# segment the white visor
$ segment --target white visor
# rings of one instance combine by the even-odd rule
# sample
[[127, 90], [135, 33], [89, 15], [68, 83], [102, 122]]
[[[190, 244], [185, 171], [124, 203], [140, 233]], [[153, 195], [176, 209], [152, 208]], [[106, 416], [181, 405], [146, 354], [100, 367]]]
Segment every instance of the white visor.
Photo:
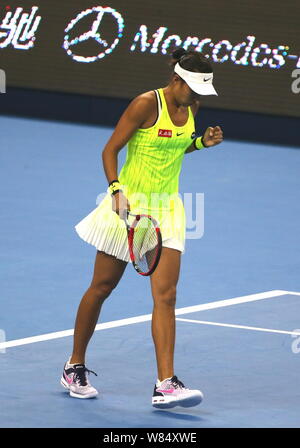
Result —
[[192, 90], [198, 94], [203, 95], [218, 95], [212, 84], [213, 78], [213, 73], [203, 73], [187, 71], [180, 66], [179, 63], [176, 63], [174, 70], [188, 85]]

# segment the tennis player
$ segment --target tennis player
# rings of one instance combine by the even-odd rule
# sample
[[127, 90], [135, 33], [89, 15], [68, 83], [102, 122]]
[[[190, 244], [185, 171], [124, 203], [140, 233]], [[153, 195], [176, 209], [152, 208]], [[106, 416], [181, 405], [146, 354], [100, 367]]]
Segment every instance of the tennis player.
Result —
[[[130, 259], [124, 218], [128, 212], [148, 212], [159, 222], [162, 236], [162, 252], [157, 268], [150, 277], [153, 300], [152, 331], [157, 363], [157, 378], [152, 399], [152, 406], [160, 408], [170, 408], [178, 405], [186, 407], [195, 406], [203, 400], [202, 391], [189, 389], [179, 380], [174, 371], [175, 319], [176, 286], [179, 278], [181, 258], [185, 245], [185, 211], [178, 193], [178, 181], [184, 154], [221, 144], [224, 134], [219, 126], [207, 128], [203, 136], [196, 137], [194, 117], [199, 109], [201, 95], [217, 95], [213, 85], [213, 70], [207, 58], [199, 52], [178, 49], [172, 55], [173, 72], [169, 83], [166, 87], [144, 93], [134, 98], [121, 117], [102, 153], [103, 165], [108, 183], [107, 194], [98, 207], [76, 225], [76, 231], [83, 240], [95, 246], [97, 250], [92, 282], [81, 300], [77, 314], [75, 325], [73, 352], [64, 366], [61, 384], [70, 392], [70, 396], [84, 399], [98, 396], [98, 391], [89, 383], [89, 373], [94, 373], [85, 366], [85, 356], [87, 347], [96, 325], [103, 302], [118, 284]], [[118, 153], [128, 143], [126, 162], [118, 175]], [[157, 201], [157, 195], [163, 195], [164, 201]]]

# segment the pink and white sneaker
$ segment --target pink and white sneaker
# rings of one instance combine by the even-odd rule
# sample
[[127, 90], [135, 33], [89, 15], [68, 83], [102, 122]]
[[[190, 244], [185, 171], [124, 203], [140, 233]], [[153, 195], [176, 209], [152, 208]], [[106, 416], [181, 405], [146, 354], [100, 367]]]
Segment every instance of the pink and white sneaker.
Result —
[[98, 395], [98, 391], [89, 383], [88, 376], [89, 373], [93, 373], [97, 376], [95, 372], [87, 369], [84, 364], [73, 364], [69, 365], [67, 361], [64, 367], [62, 376], [60, 381], [62, 386], [70, 392], [70, 396], [83, 399], [96, 397]]
[[164, 409], [168, 408], [172, 408], [176, 406], [188, 407], [192, 407], [200, 404], [203, 398], [203, 393], [199, 390], [191, 390], [185, 387], [183, 383], [178, 380], [177, 376], [173, 376], [172, 378], [168, 378], [160, 382], [158, 379], [154, 389], [152, 400], [152, 405], [156, 408]]

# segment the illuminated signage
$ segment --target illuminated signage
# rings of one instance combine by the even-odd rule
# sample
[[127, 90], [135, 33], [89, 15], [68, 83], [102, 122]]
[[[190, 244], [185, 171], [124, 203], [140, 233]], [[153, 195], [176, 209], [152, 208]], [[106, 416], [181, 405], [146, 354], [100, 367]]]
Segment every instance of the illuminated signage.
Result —
[[7, 10], [5, 17], [4, 17], [0, 26], [0, 48], [4, 48], [10, 45], [16, 49], [27, 50], [34, 46], [35, 34], [39, 26], [41, 20], [41, 16], [36, 16], [39, 7], [33, 6], [30, 13], [23, 12], [23, 8], [19, 7], [13, 12]]
[[[109, 7], [103, 7], [99, 6], [80, 12], [68, 25], [65, 30], [66, 33], [63, 46], [69, 56], [71, 56], [74, 61], [87, 63], [94, 62], [105, 57], [113, 51], [123, 34], [124, 21], [120, 13]], [[112, 15], [116, 22], [115, 31], [115, 36], [113, 42], [109, 43], [103, 38], [101, 36], [100, 28], [102, 20], [105, 14], [109, 14]], [[96, 55], [87, 57], [74, 54], [77, 44], [88, 40], [90, 39], [95, 40], [103, 49]], [[74, 38], [70, 39], [69, 34], [68, 33], [85, 17], [93, 13], [97, 13], [96, 19], [93, 22], [90, 30]]]
[[273, 2], [270, 15], [270, 3], [259, 0], [251, 0], [251, 9], [243, 2], [232, 0], [218, 3], [218, 7], [210, 0], [191, 0], [185, 4], [178, 0], [154, 0], [150, 2], [115, 0], [107, 3], [82, 0], [62, 1], [18, 0], [9, 4], [0, 1], [0, 93], [4, 91], [4, 77], [6, 73], [7, 91], [12, 86], [89, 95], [130, 99], [143, 92], [155, 89], [167, 83], [173, 68], [169, 65], [171, 53], [178, 48], [198, 51], [204, 54], [212, 64], [214, 72], [214, 83], [219, 94], [218, 98], [202, 97], [202, 106], [207, 107], [300, 117], [299, 94], [300, 45], [297, 37], [299, 10], [298, 2], [290, 2], [288, 8], [282, 6], [282, 2]]

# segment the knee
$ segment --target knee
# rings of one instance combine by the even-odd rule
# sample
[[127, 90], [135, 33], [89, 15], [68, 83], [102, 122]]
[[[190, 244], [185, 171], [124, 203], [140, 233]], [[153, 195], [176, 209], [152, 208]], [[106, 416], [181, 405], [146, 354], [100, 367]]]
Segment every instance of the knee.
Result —
[[157, 292], [154, 296], [154, 303], [157, 307], [157, 305], [162, 305], [166, 306], [175, 307], [176, 301], [176, 286], [171, 286]]
[[102, 301], [108, 298], [115, 286], [112, 283], [108, 282], [102, 282], [98, 284], [92, 284], [90, 287], [90, 289], [93, 294], [96, 298], [97, 299]]

